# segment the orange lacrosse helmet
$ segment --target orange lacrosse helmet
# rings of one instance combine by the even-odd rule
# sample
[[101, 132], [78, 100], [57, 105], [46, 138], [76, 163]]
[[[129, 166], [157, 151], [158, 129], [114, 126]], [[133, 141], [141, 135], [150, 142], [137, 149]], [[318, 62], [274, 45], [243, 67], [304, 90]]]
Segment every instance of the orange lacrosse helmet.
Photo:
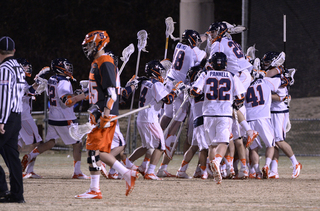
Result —
[[110, 39], [106, 31], [98, 30], [96, 30], [89, 33], [85, 36], [85, 38], [82, 43], [82, 48], [84, 52], [84, 53], [89, 60], [93, 60], [96, 53], [104, 48], [110, 41]]

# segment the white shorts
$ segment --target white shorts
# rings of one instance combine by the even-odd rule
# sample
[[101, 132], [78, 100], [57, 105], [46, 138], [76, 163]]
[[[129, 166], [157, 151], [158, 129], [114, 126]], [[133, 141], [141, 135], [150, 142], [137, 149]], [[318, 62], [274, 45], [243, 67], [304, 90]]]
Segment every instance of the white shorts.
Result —
[[208, 146], [216, 146], [220, 143], [229, 143], [230, 136], [232, 127], [232, 118], [228, 117], [204, 117], [204, 121], [205, 137], [207, 141]]
[[42, 141], [42, 139], [40, 135], [39, 134], [38, 128], [33, 118], [29, 118], [21, 121], [21, 129], [19, 132], [19, 139], [18, 144], [21, 148], [23, 145], [30, 145]]
[[204, 149], [208, 149], [208, 145], [207, 141], [205, 137], [205, 131], [203, 123], [202, 125], [200, 125], [193, 129], [194, 130], [193, 134], [192, 145], [197, 146], [199, 147], [199, 151], [203, 150]]
[[46, 141], [48, 141], [52, 139], [57, 140], [55, 139], [61, 138], [65, 145], [70, 145], [75, 144], [81, 142], [81, 140], [76, 140], [72, 138], [69, 134], [69, 130], [70, 126], [55, 126], [48, 124], [46, 139]]
[[115, 149], [114, 148], [126, 145], [126, 143], [122, 133], [121, 133], [119, 125], [119, 121], [117, 121], [117, 123], [114, 135], [111, 146], [111, 149]]
[[265, 118], [261, 119], [255, 120], [248, 122], [251, 128], [259, 133], [259, 138], [255, 139], [255, 140], [250, 147], [250, 149], [254, 149], [258, 147], [261, 148], [262, 148], [260, 141], [263, 141], [265, 146], [266, 147], [270, 147], [275, 146], [274, 137], [274, 131], [273, 127], [271, 123], [271, 119], [267, 118]]
[[271, 121], [274, 129], [275, 141], [276, 142], [282, 141], [285, 140], [286, 136], [286, 126], [289, 120], [289, 112], [285, 112], [287, 113], [271, 113]]
[[144, 122], [137, 122], [137, 126], [141, 139], [142, 147], [149, 149], [156, 149], [165, 150], [165, 146], [164, 135], [161, 127], [159, 123], [157, 122], [152, 123]]

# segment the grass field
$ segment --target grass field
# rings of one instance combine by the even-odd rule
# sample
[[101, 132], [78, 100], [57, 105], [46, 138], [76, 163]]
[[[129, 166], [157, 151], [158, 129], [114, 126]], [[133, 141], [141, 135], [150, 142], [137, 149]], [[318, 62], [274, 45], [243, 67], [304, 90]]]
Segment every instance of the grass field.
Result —
[[[135, 188], [129, 196], [125, 197], [125, 180], [107, 180], [102, 176], [100, 186], [103, 196], [103, 200], [87, 200], [75, 199], [74, 196], [84, 192], [89, 188], [90, 180], [80, 180], [70, 179], [73, 172], [72, 151], [57, 152], [49, 151], [37, 158], [35, 169], [36, 173], [42, 175], [44, 179], [24, 179], [24, 194], [27, 204], [1, 204], [0, 210], [113, 210], [219, 210], [320, 210], [320, 202], [319, 198], [320, 190], [320, 166], [318, 157], [297, 157], [304, 167], [298, 179], [291, 179], [291, 161], [286, 157], [280, 157], [279, 166], [280, 179], [274, 180], [223, 180], [219, 186], [212, 180], [167, 178], [162, 181], [146, 181], [140, 176], [136, 182]], [[168, 167], [169, 172], [176, 173], [182, 160], [182, 155], [176, 155]], [[187, 173], [192, 176], [196, 166], [197, 159], [193, 159], [189, 165]], [[89, 174], [86, 162], [86, 155], [84, 151], [81, 168], [84, 173]], [[134, 163], [138, 165], [142, 162], [141, 158]], [[5, 165], [1, 157], [0, 166]], [[5, 171], [8, 176], [8, 170], [5, 166]]]

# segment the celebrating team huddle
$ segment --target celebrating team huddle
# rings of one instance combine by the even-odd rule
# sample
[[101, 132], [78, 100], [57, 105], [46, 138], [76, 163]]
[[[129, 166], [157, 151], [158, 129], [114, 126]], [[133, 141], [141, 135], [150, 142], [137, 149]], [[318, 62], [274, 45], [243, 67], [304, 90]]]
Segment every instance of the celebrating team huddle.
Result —
[[[279, 148], [291, 159], [293, 169], [292, 178], [298, 178], [302, 166], [297, 160], [289, 144], [285, 140], [289, 121], [289, 106], [290, 100], [289, 89], [294, 83], [295, 69], [284, 68], [285, 56], [284, 52], [269, 51], [260, 59], [255, 57], [255, 46], [249, 47], [245, 55], [238, 43], [232, 40], [233, 26], [225, 22], [215, 22], [210, 25], [208, 30], [201, 36], [197, 31], [188, 29], [183, 32], [181, 41], [176, 44], [171, 64], [169, 59], [153, 59], [145, 65], [145, 76], [134, 75], [123, 88], [120, 84], [120, 74], [117, 57], [105, 49], [110, 40], [106, 31], [96, 30], [87, 34], [82, 44], [83, 51], [88, 59], [92, 62], [88, 80], [82, 82], [82, 89], [72, 90], [73, 76], [73, 66], [67, 58], [52, 59], [51, 67], [45, 67], [38, 73], [32, 86], [26, 84], [25, 93], [26, 116], [22, 121], [22, 128], [20, 132], [20, 146], [34, 144], [35, 148], [23, 157], [22, 164], [23, 178], [43, 178], [34, 172], [33, 166], [37, 156], [53, 147], [56, 139], [61, 138], [65, 144], [73, 146], [74, 168], [72, 179], [91, 179], [89, 190], [74, 197], [80, 199], [101, 199], [100, 182], [100, 174], [109, 179], [124, 179], [126, 184], [126, 196], [132, 192], [139, 173], [147, 180], [162, 180], [167, 177], [213, 179], [218, 185], [225, 179], [279, 179], [278, 168]], [[139, 88], [139, 108], [137, 118], [137, 126], [141, 139], [141, 145], [128, 158], [124, 153], [126, 142], [121, 132], [117, 119], [120, 101], [125, 100]], [[76, 140], [69, 133], [70, 127], [78, 128], [73, 106], [77, 103], [88, 99], [90, 106], [88, 110], [90, 127], [86, 140], [90, 176], [84, 175], [80, 169], [82, 142], [80, 138]], [[29, 98], [44, 91], [47, 93], [50, 102], [47, 140], [43, 143], [30, 114]], [[186, 121], [187, 129], [187, 136], [184, 146], [184, 157], [176, 174], [168, 173], [167, 168], [174, 155], [179, 137]], [[186, 172], [189, 162], [199, 150], [199, 159], [192, 178]], [[265, 163], [260, 167], [258, 151], [265, 145]], [[31, 64], [26, 60], [18, 60], [24, 69], [26, 74], [31, 71]], [[142, 165], [136, 165], [134, 161], [145, 155]], [[47, 80], [43, 77], [51, 70], [56, 73]], [[201, 50], [199, 45], [206, 40], [206, 49]], [[161, 159], [159, 170], [155, 170]], [[109, 174], [105, 166], [110, 166]]]

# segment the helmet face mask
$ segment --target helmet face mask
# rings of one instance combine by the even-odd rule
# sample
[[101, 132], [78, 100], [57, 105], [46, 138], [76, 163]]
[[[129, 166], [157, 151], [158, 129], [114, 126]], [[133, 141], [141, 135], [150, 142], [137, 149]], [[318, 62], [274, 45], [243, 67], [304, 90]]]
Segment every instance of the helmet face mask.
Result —
[[215, 52], [209, 60], [209, 64], [210, 63], [214, 70], [222, 70], [226, 69], [227, 63], [227, 58], [225, 54], [221, 52], [216, 52], [216, 54]]
[[71, 62], [67, 59], [63, 58], [58, 58], [53, 60], [52, 59], [51, 65], [51, 69], [55, 72], [59, 74], [64, 74], [62, 75], [68, 76], [72, 78], [73, 78], [73, 66]]
[[192, 47], [195, 47], [200, 45], [202, 41], [201, 40], [200, 34], [196, 31], [194, 30], [190, 30], [188, 29], [184, 31], [182, 35], [182, 41]]
[[164, 82], [164, 78], [166, 77], [166, 71], [165, 69], [160, 62], [161, 61], [155, 60], [151, 60], [153, 61], [148, 62], [145, 67], [145, 72], [147, 77], [151, 78], [155, 78], [159, 80], [160, 82]]
[[17, 58], [18, 63], [21, 65], [24, 70], [25, 74], [27, 77], [31, 77], [32, 73], [32, 66], [31, 64], [27, 59], [23, 58]]
[[212, 42], [214, 42], [224, 36], [228, 30], [227, 25], [225, 23], [221, 22], [215, 22], [210, 25], [208, 30], [207, 31], [207, 32], [210, 36], [212, 40]]
[[85, 38], [82, 43], [82, 48], [84, 53], [89, 60], [93, 60], [96, 54], [106, 46], [110, 41], [110, 39], [106, 31], [98, 30], [88, 33], [85, 37]]
[[267, 52], [262, 58], [261, 61], [261, 69], [263, 70], [267, 70], [271, 68], [271, 66], [270, 66], [273, 60], [277, 58], [278, 57], [280, 53], [278, 52], [272, 51]]

